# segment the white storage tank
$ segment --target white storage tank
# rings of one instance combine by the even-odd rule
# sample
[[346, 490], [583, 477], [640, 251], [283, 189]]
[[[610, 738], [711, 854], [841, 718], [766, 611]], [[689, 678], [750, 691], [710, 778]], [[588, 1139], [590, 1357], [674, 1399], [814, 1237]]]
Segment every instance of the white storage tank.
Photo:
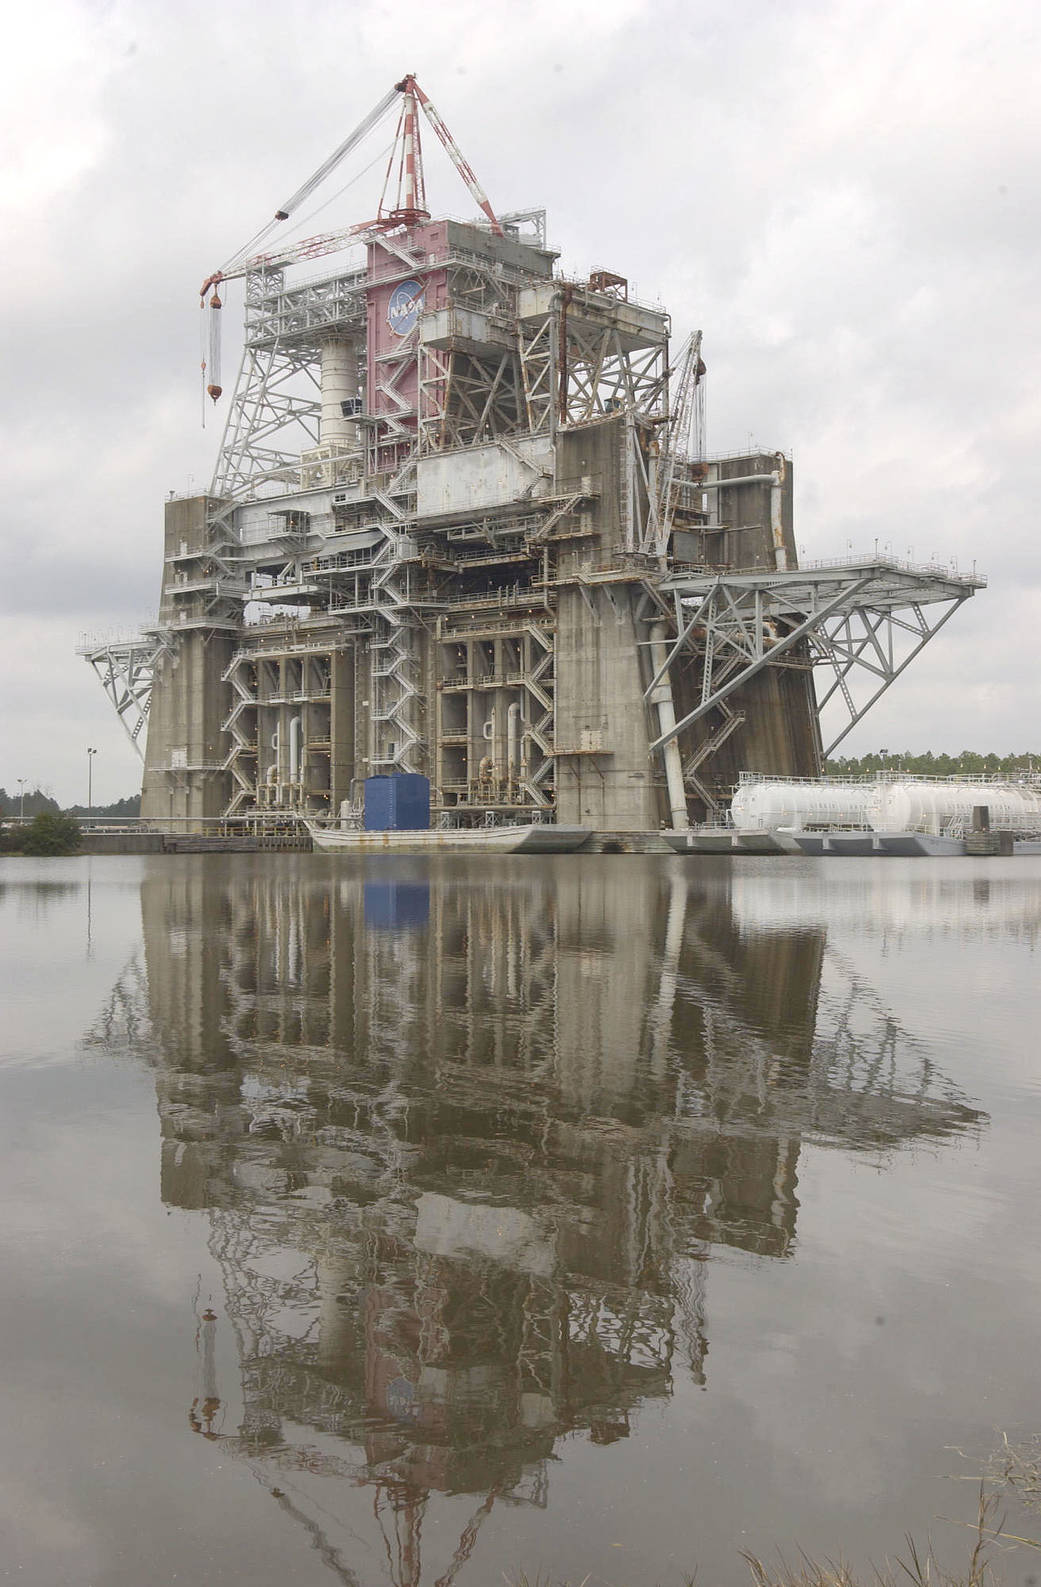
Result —
[[1033, 832], [1041, 830], [1041, 793], [1017, 784], [940, 781], [878, 781], [871, 790], [870, 825], [878, 832], [915, 831], [940, 835], [955, 828], [963, 832], [971, 829], [973, 808], [987, 806], [991, 829], [1016, 832]]
[[739, 830], [814, 829], [866, 829], [870, 824], [869, 815], [874, 786], [864, 782], [773, 780], [749, 781], [740, 784], [732, 800], [731, 817], [734, 827]]

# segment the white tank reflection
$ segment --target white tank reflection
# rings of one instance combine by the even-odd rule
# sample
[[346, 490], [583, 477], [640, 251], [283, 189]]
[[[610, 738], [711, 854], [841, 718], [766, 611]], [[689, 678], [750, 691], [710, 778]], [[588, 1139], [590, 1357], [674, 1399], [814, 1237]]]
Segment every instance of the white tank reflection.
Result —
[[731, 887], [735, 919], [743, 930], [780, 932], [796, 929], [847, 929], [859, 936], [955, 937], [965, 939], [1005, 937], [1034, 941], [1041, 937], [1041, 878], [1026, 874], [1024, 861], [1001, 873], [974, 873], [971, 862], [946, 865], [934, 861], [928, 868], [882, 858], [869, 864], [831, 859], [826, 870], [814, 863], [784, 865], [752, 875], [735, 866]]

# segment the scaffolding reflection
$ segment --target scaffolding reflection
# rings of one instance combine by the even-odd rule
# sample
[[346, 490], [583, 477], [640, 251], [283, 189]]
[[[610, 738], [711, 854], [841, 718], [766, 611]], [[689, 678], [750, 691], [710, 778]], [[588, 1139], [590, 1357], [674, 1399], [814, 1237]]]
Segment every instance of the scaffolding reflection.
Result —
[[392, 1582], [420, 1582], [422, 1518], [432, 1495], [474, 1494], [474, 1509], [437, 1581], [444, 1587], [462, 1567], [495, 1503], [545, 1503], [548, 1460], [566, 1434], [605, 1444], [626, 1437], [641, 1403], [670, 1396], [677, 1371], [707, 1383], [705, 1284], [712, 1249], [723, 1245], [759, 1258], [786, 1258], [796, 1240], [798, 1155], [807, 1139], [878, 1154], [979, 1126], [975, 1114], [813, 924], [760, 924], [748, 889], [737, 912], [729, 887], [678, 867], [491, 865], [474, 874], [401, 860], [344, 875], [289, 861], [247, 873], [203, 866], [152, 870], [142, 887], [145, 959], [118, 984], [99, 1034], [111, 1044], [120, 1025], [154, 1064], [162, 1128], [161, 1193], [167, 1205], [206, 1211], [237, 1345], [243, 1412], [236, 1432], [223, 1431], [213, 1365], [214, 1313], [199, 1318], [202, 1371], [189, 1425], [252, 1463], [259, 1480], [306, 1526], [329, 1568], [351, 1582], [353, 1571], [299, 1491], [288, 1497], [278, 1473], [334, 1476], [370, 1490]]

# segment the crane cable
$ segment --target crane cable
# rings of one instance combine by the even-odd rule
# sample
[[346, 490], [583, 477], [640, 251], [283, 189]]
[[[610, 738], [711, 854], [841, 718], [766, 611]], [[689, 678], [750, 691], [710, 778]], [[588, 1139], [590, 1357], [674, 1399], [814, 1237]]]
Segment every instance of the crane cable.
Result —
[[303, 185], [276, 209], [274, 217], [258, 233], [236, 252], [223, 268], [225, 273], [239, 265], [247, 255], [249, 250], [257, 248], [278, 225], [288, 219], [381, 119], [396, 101], [398, 92], [395, 87], [387, 93], [335, 151], [312, 174]]
[[[232, 256], [218, 274], [222, 276], [237, 268], [282, 221], [288, 218], [293, 208], [314, 190], [346, 155], [391, 109], [398, 91], [392, 90], [339, 148], [278, 212], [275, 216]], [[208, 338], [204, 327], [200, 328], [202, 385], [202, 425], [205, 429], [206, 395], [216, 404], [222, 394], [221, 375], [221, 310], [223, 306], [215, 280], [209, 302]], [[301, 220], [300, 225], [306, 224], [336, 200], [384, 158], [392, 144], [380, 149], [373, 159], [336, 192]], [[204, 295], [200, 306], [208, 307]]]
[[307, 225], [345, 193], [380, 162], [393, 148], [393, 141], [380, 149], [371, 161], [346, 183], [328, 198], [302, 218], [298, 225], [302, 227]]

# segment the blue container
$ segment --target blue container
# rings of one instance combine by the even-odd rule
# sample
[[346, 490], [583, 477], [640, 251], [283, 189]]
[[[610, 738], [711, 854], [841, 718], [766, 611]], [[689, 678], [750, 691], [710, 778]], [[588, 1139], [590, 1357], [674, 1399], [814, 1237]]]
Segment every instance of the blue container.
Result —
[[403, 773], [366, 778], [364, 784], [364, 807], [363, 826], [366, 831], [408, 830], [427, 830], [430, 825], [430, 781], [421, 774]]

